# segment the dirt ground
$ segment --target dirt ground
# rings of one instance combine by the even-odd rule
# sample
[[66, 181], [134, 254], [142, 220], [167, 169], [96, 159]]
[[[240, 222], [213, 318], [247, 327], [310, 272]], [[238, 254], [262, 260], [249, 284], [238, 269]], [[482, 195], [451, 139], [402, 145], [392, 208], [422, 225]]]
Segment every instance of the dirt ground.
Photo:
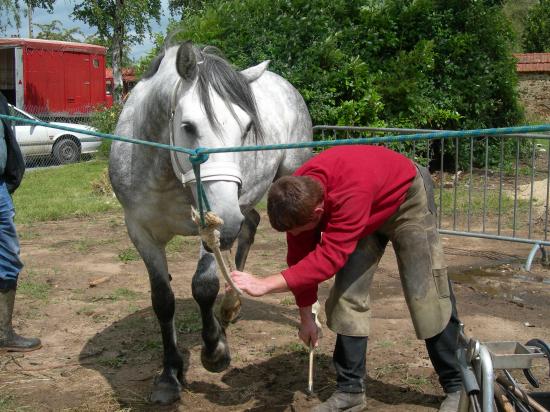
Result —
[[[179, 238], [169, 245], [168, 258], [177, 300], [177, 327], [179, 346], [185, 358], [185, 385], [180, 403], [166, 407], [150, 405], [147, 400], [156, 373], [160, 370], [162, 350], [159, 331], [150, 303], [149, 286], [145, 267], [132, 248], [126, 233], [121, 211], [111, 215], [19, 226], [23, 259], [26, 265], [21, 277], [15, 312], [15, 326], [22, 334], [42, 337], [43, 349], [27, 354], [0, 354], [0, 411], [304, 411], [328, 397], [333, 390], [335, 375], [331, 362], [334, 336], [325, 326], [322, 341], [315, 357], [315, 396], [306, 396], [308, 355], [297, 337], [298, 317], [291, 294], [280, 294], [258, 299], [244, 299], [241, 319], [226, 331], [232, 352], [232, 364], [226, 371], [216, 374], [207, 372], [200, 364], [201, 326], [196, 305], [191, 297], [190, 284], [198, 253], [198, 240]], [[444, 237], [445, 250], [452, 277], [460, 315], [468, 335], [484, 341], [500, 340], [525, 342], [533, 337], [550, 341], [550, 272], [536, 261], [530, 274], [521, 270], [531, 246], [455, 237]], [[367, 398], [369, 411], [436, 411], [442, 395], [423, 343], [416, 339], [401, 291], [395, 259], [389, 247], [374, 282], [372, 290], [374, 320], [368, 348]], [[246, 268], [256, 274], [269, 274], [284, 268], [285, 238], [267, 227], [265, 215]], [[533, 370], [543, 383], [543, 390], [550, 390], [547, 362], [536, 362]], [[327, 297], [330, 281], [320, 287], [322, 301]], [[522, 382], [526, 382], [520, 373], [514, 373]]]

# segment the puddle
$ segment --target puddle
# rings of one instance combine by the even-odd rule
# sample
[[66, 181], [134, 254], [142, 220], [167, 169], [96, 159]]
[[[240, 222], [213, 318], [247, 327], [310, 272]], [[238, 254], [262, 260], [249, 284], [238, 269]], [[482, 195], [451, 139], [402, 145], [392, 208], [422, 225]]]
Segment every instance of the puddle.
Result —
[[[486, 267], [454, 268], [449, 268], [449, 275], [452, 280], [458, 283], [469, 286], [479, 292], [489, 296], [503, 298], [521, 305], [525, 303], [533, 303], [538, 300], [534, 295], [533, 288], [537, 289], [541, 286], [550, 285], [550, 278], [535, 274], [523, 271], [517, 264], [511, 264], [507, 263], [496, 266]], [[523, 284], [525, 288], [520, 287]]]

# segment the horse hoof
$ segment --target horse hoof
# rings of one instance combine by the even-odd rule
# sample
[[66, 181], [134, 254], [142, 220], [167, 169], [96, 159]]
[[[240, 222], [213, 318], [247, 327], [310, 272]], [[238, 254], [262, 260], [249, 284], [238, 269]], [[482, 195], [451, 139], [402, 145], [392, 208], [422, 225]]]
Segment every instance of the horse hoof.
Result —
[[219, 341], [217, 345], [215, 350], [210, 353], [206, 353], [206, 349], [203, 345], [201, 352], [201, 361], [204, 368], [210, 372], [218, 373], [223, 371], [229, 367], [231, 359], [227, 344], [223, 341]]
[[183, 386], [174, 378], [167, 379], [162, 376], [155, 380], [154, 387], [150, 396], [150, 399], [152, 403], [163, 405], [168, 405], [180, 400], [180, 393]]
[[225, 330], [229, 324], [236, 323], [239, 319], [241, 315], [241, 306], [239, 305], [238, 307], [228, 308], [221, 308], [220, 315], [222, 325]]

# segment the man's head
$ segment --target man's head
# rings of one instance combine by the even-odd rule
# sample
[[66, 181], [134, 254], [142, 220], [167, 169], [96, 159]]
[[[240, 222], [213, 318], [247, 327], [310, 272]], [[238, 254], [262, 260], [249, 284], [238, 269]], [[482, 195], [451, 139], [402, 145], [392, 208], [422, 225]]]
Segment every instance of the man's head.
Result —
[[312, 229], [318, 224], [324, 212], [323, 206], [324, 194], [324, 189], [320, 182], [308, 176], [287, 176], [279, 179], [273, 183], [269, 191], [267, 205], [270, 222], [272, 227], [278, 231], [286, 231], [296, 234], [302, 231]]

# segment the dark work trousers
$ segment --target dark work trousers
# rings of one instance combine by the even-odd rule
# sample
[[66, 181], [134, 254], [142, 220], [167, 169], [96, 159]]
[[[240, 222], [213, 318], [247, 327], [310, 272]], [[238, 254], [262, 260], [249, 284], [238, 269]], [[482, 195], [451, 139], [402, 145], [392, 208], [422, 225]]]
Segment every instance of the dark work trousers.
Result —
[[[460, 322], [457, 315], [456, 302], [451, 286], [451, 291], [452, 313], [449, 322], [443, 331], [437, 335], [425, 340], [426, 346], [430, 359], [439, 378], [440, 383], [446, 393], [450, 393], [458, 391], [462, 388], [460, 372], [454, 351], [457, 344]], [[337, 387], [339, 391], [356, 393], [365, 391], [364, 380], [366, 373], [366, 353], [368, 337], [355, 337], [338, 334], [333, 355], [333, 361], [337, 376]]]

